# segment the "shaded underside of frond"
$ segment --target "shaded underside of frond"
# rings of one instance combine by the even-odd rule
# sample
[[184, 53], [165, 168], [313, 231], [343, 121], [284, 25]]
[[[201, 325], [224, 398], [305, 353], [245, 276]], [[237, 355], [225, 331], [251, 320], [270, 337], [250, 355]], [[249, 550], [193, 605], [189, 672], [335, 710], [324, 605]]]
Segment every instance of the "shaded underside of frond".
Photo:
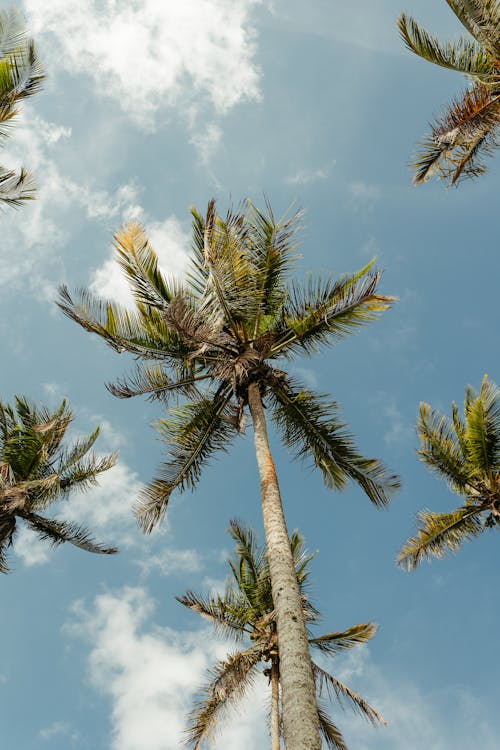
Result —
[[260, 652], [256, 649], [250, 649], [246, 651], [236, 653], [224, 660], [219, 661], [215, 668], [211, 670], [212, 678], [207, 686], [203, 688], [203, 697], [196, 705], [189, 716], [188, 727], [185, 733], [185, 745], [193, 750], [197, 750], [203, 741], [210, 741], [222, 720], [226, 717], [228, 711], [244, 696], [246, 691], [252, 684], [257, 672], [256, 668], [260, 658]]
[[169, 451], [170, 459], [162, 465], [159, 476], [146, 486], [141, 493], [136, 508], [136, 514], [139, 525], [146, 533], [150, 533], [155, 525], [159, 523], [165, 512], [171, 494], [176, 487], [181, 491], [194, 488], [199, 478], [202, 468], [216, 452], [226, 450], [230, 442], [238, 433], [230, 403], [231, 395], [217, 393], [211, 398], [205, 397], [171, 410], [168, 419], [157, 420], [156, 426], [161, 436], [170, 446]]
[[337, 700], [342, 707], [346, 704], [356, 713], [362, 716], [366, 719], [374, 726], [381, 724], [386, 725], [385, 719], [371, 706], [360, 696], [349, 688], [343, 683], [320, 667], [314, 662], [312, 662], [313, 670], [319, 697], [325, 689], [331, 699]]
[[352, 437], [338, 417], [338, 407], [336, 403], [327, 401], [323, 396], [317, 395], [304, 388], [298, 382], [290, 380], [272, 383], [270, 393], [273, 398], [273, 418], [282, 436], [284, 443], [295, 452], [297, 458], [306, 459], [313, 458], [314, 463], [322, 472], [325, 484], [330, 488], [343, 489], [349, 478], [359, 484], [373, 503], [377, 506], [385, 506], [389, 500], [388, 495], [400, 487], [399, 477], [388, 473], [384, 465], [374, 459], [366, 459], [358, 453]]
[[332, 750], [348, 750], [341, 732], [331, 719], [324, 707], [318, 703], [317, 707], [320, 732], [326, 744], [326, 746]]
[[447, 3], [464, 26], [475, 39], [483, 45], [496, 60], [500, 59], [500, 43], [499, 39], [500, 27], [500, 7], [497, 0], [446, 0]]
[[416, 517], [417, 525], [417, 534], [406, 542], [397, 555], [397, 564], [408, 570], [414, 569], [423, 559], [442, 558], [449, 552], [456, 552], [463, 543], [476, 537], [483, 531], [485, 527], [481, 517], [483, 513], [481, 507], [467, 505], [449, 513], [436, 513], [425, 510], [420, 512]]
[[200, 380], [209, 376], [196, 376], [193, 372], [179, 380], [171, 378], [161, 364], [139, 366], [133, 373], [106, 385], [107, 389], [116, 397], [125, 399], [145, 394], [149, 400], [160, 400], [167, 404], [170, 397], [176, 398], [181, 397], [192, 398], [199, 395], [195, 384]]
[[12, 545], [12, 541], [16, 530], [16, 519], [14, 513], [2, 512], [0, 514], [0, 573], [9, 573], [9, 568], [7, 562], [7, 550]]
[[227, 594], [223, 598], [217, 595], [202, 596], [188, 590], [184, 595], [175, 597], [182, 605], [190, 609], [211, 622], [216, 633], [234, 638], [239, 641], [243, 637], [248, 620], [246, 611], [241, 615], [240, 609], [232, 599], [228, 599]]

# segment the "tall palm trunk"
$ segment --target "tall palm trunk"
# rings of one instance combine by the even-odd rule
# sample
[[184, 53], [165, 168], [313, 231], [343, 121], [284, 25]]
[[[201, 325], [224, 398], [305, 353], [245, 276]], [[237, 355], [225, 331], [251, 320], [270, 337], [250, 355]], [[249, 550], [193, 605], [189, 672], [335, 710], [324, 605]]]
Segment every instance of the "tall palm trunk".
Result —
[[271, 720], [270, 724], [271, 734], [271, 744], [272, 750], [280, 750], [279, 701], [279, 675], [278, 656], [272, 656], [271, 667]]
[[264, 412], [258, 383], [250, 383], [248, 390], [248, 403], [253, 422], [256, 457], [260, 476], [263, 517], [272, 588], [273, 600], [276, 612], [278, 642], [280, 658], [280, 678], [282, 694], [282, 713], [285, 750], [321, 750], [315, 688], [301, 598], [284, 516], [276, 472], [269, 446]]

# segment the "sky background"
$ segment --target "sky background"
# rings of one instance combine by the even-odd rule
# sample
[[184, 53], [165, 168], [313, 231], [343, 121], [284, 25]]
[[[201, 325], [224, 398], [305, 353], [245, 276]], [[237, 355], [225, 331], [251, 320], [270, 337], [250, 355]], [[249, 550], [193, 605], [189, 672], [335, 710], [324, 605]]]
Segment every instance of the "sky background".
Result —
[[[461, 29], [444, 0], [359, 0], [348, 5], [337, 0], [26, 0], [17, 6], [25, 13], [48, 75], [43, 91], [26, 104], [0, 160], [7, 167], [22, 163], [36, 173], [39, 199], [17, 211], [5, 210], [0, 216], [0, 395], [8, 402], [16, 392], [54, 406], [67, 396], [75, 413], [73, 434], [86, 433], [100, 423], [99, 451], [119, 450], [118, 465], [102, 477], [100, 488], [67, 501], [61, 516], [85, 522], [102, 543], [119, 545], [121, 553], [111, 558], [88, 555], [67, 545], [52, 551], [21, 531], [11, 557], [13, 573], [2, 578], [0, 709], [2, 747], [20, 750], [168, 750], [179, 747], [184, 716], [208, 666], [228, 649], [196, 616], [176, 603], [175, 594], [221, 588], [226, 572], [228, 520], [236, 515], [262, 533], [258, 481], [250, 431], [206, 470], [195, 494], [174, 495], [161, 530], [145, 540], [136, 527], [130, 511], [142, 483], [150, 480], [162, 457], [162, 447], [151, 425], [160, 408], [140, 400], [115, 400], [103, 386], [133, 366], [62, 315], [53, 303], [58, 284], [91, 287], [95, 293], [125, 302], [128, 294], [112, 258], [112, 232], [130, 218], [143, 222], [167, 272], [182, 274], [190, 251], [189, 207], [203, 211], [213, 195], [221, 212], [247, 195], [261, 206], [265, 192], [278, 216], [293, 204], [304, 210], [296, 275], [353, 272], [375, 255], [384, 273], [381, 289], [400, 301], [377, 322], [315, 358], [297, 360], [293, 368], [309, 385], [337, 399], [363, 453], [381, 458], [403, 477], [404, 486], [387, 511], [377, 511], [354, 485], [339, 495], [324, 489], [320, 475], [294, 462], [273, 436], [273, 444], [289, 528], [299, 528], [315, 556], [311, 588], [326, 632], [373, 620], [380, 630], [369, 646], [338, 658], [330, 669], [371, 702], [389, 723], [377, 731], [349, 712], [333, 711], [351, 750], [497, 750], [499, 731], [497, 666], [499, 661], [498, 534], [488, 532], [453, 556], [406, 574], [393, 565], [397, 549], [412, 532], [414, 514], [425, 506], [442, 512], [455, 506], [455, 497], [417, 461], [415, 423], [420, 400], [448, 412], [452, 400], [462, 402], [466, 384], [478, 387], [485, 372], [498, 382], [498, 158], [484, 178], [449, 191], [439, 181], [412, 188], [408, 161], [428, 122], [464, 84], [456, 74], [432, 67], [404, 50], [394, 20], [404, 9], [441, 37], [455, 37]], [[252, 697], [226, 726], [215, 747], [254, 750], [267, 746], [264, 676]]]

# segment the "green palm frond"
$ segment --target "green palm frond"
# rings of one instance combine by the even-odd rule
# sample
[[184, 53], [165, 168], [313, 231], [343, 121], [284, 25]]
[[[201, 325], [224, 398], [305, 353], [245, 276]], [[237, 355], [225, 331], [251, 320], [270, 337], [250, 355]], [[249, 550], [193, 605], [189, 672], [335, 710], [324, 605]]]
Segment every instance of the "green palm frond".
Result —
[[305, 285], [293, 284], [288, 297], [283, 306], [282, 316], [273, 332], [276, 339], [271, 349], [273, 356], [288, 356], [297, 352], [312, 354], [323, 344], [332, 343], [343, 338], [360, 327], [374, 320], [396, 300], [392, 297], [378, 295], [376, 291], [380, 278], [380, 273], [370, 271], [373, 260], [357, 273], [337, 280], [331, 279], [326, 281], [310, 279]]
[[386, 725], [385, 719], [371, 706], [366, 701], [340, 681], [313, 662], [313, 670], [320, 697], [324, 689], [342, 705], [344, 702], [351, 707], [352, 710], [365, 718], [374, 726], [379, 724]]
[[464, 494], [473, 479], [467, 467], [468, 454], [463, 452], [466, 446], [464, 442], [460, 443], [457, 437], [453, 422], [438, 412], [434, 411], [427, 403], [421, 403], [417, 425], [417, 430], [420, 440], [420, 447], [418, 454], [423, 462], [433, 471], [444, 477], [453, 490], [460, 494]]
[[343, 489], [350, 478], [359, 484], [373, 503], [379, 507], [388, 504], [388, 494], [400, 487], [399, 479], [394, 475], [390, 475], [382, 464], [374, 459], [366, 459], [359, 454], [354, 445], [352, 436], [346, 431], [345, 424], [338, 419], [338, 405], [304, 388], [296, 381], [281, 379], [272, 384], [270, 394], [274, 401], [273, 418], [282, 436], [284, 443], [295, 452], [296, 457], [305, 460], [312, 456], [315, 465], [322, 471], [324, 482], [330, 488]]
[[27, 526], [37, 533], [42, 540], [51, 542], [52, 546], [57, 546], [63, 543], [68, 542], [77, 547], [86, 551], [99, 554], [113, 554], [117, 552], [117, 548], [107, 548], [94, 542], [88, 530], [84, 527], [77, 524], [61, 521], [51, 518], [46, 518], [34, 513], [19, 513], [20, 517], [23, 519]]
[[500, 10], [497, 0], [446, 0], [447, 3], [464, 26], [475, 39], [487, 48], [491, 55], [498, 58], [500, 54], [500, 42], [498, 41], [500, 30]]
[[417, 515], [417, 534], [409, 539], [400, 550], [397, 559], [397, 564], [408, 570], [414, 569], [424, 559], [429, 559], [433, 556], [441, 559], [449, 552], [456, 552], [463, 543], [479, 535], [484, 529], [484, 524], [481, 519], [484, 508], [468, 505], [449, 513], [436, 513], [424, 510]]
[[475, 468], [477, 472], [493, 481], [493, 477], [500, 471], [500, 389], [484, 375], [479, 395], [475, 398], [469, 398], [468, 406], [465, 412], [466, 422], [465, 438], [467, 443], [469, 461]]
[[118, 263], [123, 270], [135, 298], [139, 304], [147, 305], [161, 309], [165, 309], [179, 290], [180, 285], [172, 280], [168, 282], [159, 269], [157, 256], [148, 239], [142, 226], [136, 223], [131, 223], [115, 233], [114, 240]]
[[14, 206], [20, 206], [22, 203], [35, 197], [36, 187], [35, 183], [32, 177], [26, 170], [22, 169], [17, 173], [0, 168], [0, 202]]
[[214, 628], [214, 632], [223, 636], [228, 636], [238, 641], [242, 639], [245, 633], [250, 631], [246, 628], [248, 621], [247, 613], [242, 611], [240, 604], [231, 593], [226, 590], [223, 598], [217, 595], [201, 596], [190, 591], [176, 598], [182, 605], [194, 611], [204, 618], [209, 620]]
[[348, 750], [341, 732], [333, 722], [325, 710], [321, 705], [318, 705], [318, 716], [320, 731], [327, 747], [332, 750]]
[[164, 514], [172, 491], [177, 488], [181, 491], [194, 488], [199, 478], [202, 468], [214, 453], [226, 450], [231, 438], [238, 434], [229, 407], [231, 396], [223, 393], [218, 393], [211, 398], [203, 398], [171, 410], [169, 418], [157, 421], [157, 428], [163, 440], [170, 445], [170, 460], [162, 465], [160, 476], [145, 487], [140, 496], [136, 508], [138, 523], [146, 533], [150, 533]]
[[309, 639], [309, 644], [314, 647], [323, 652], [333, 655], [365, 643], [369, 640], [376, 634], [377, 626], [372, 622], [353, 626], [345, 631], [325, 634], [319, 637]]
[[432, 36], [412, 18], [402, 13], [396, 21], [402, 38], [407, 48], [428, 61], [440, 66], [458, 71], [466, 75], [474, 76], [487, 83], [493, 80], [498, 80], [498, 73], [489, 56], [480, 45], [466, 38], [461, 38], [457, 42], [442, 44], [437, 38]]
[[203, 689], [204, 696], [197, 704], [190, 714], [188, 721], [188, 728], [185, 732], [185, 743], [187, 747], [197, 750], [203, 741], [210, 741], [213, 737], [218, 725], [225, 717], [229, 709], [243, 697], [255, 678], [257, 665], [260, 660], [260, 651], [256, 648], [251, 648], [245, 651], [236, 653], [218, 662], [215, 668], [211, 670], [211, 680]]

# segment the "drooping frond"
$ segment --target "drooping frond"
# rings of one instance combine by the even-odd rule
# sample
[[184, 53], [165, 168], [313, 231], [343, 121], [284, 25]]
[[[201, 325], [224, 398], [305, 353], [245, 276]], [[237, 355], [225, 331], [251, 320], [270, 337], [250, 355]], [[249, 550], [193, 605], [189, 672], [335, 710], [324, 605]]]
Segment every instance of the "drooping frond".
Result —
[[221, 721], [226, 717], [228, 710], [244, 696], [246, 691], [252, 684], [256, 674], [256, 667], [260, 659], [259, 649], [251, 648], [245, 651], [236, 653], [230, 656], [225, 660], [221, 660], [211, 672], [212, 678], [203, 690], [204, 697], [197, 704], [189, 716], [188, 728], [185, 733], [186, 737], [185, 745], [193, 750], [197, 750], [203, 741], [211, 741]]
[[16, 530], [16, 519], [12, 514], [6, 513], [0, 513], [0, 573], [9, 573], [9, 568], [7, 562], [7, 550], [12, 544], [13, 537]]
[[303, 388], [295, 381], [282, 379], [272, 384], [270, 393], [274, 400], [273, 418], [286, 445], [295, 452], [296, 457], [306, 460], [312, 456], [315, 465], [322, 471], [324, 482], [330, 488], [343, 489], [349, 478], [359, 484], [376, 507], [388, 504], [388, 494], [399, 488], [400, 484], [398, 477], [389, 474], [384, 466], [374, 459], [368, 459], [361, 456], [356, 449], [352, 437], [338, 417], [338, 406], [333, 402], [327, 402], [325, 398]]
[[310, 645], [325, 653], [334, 655], [343, 651], [365, 643], [375, 635], [378, 627], [372, 622], [353, 626], [345, 631], [325, 634], [319, 637], [309, 639]]
[[50, 518], [45, 518], [37, 514], [23, 512], [19, 514], [29, 528], [35, 531], [42, 540], [46, 540], [51, 542], [53, 546], [68, 542], [86, 551], [99, 554], [113, 554], [117, 552], [117, 548], [107, 548], [94, 542], [88, 530], [84, 527], [74, 523], [65, 522]]
[[226, 450], [230, 439], [238, 434], [230, 407], [231, 394], [217, 394], [213, 397], [196, 400], [171, 410], [168, 419], [157, 420], [157, 428], [163, 438], [170, 446], [170, 460], [163, 464], [159, 477], [146, 486], [140, 495], [136, 509], [138, 523], [146, 533], [150, 533], [155, 525], [160, 521], [164, 514], [172, 491], [177, 488], [181, 491], [194, 488], [199, 478], [202, 468], [215, 452]]
[[372, 261], [355, 274], [343, 277], [338, 280], [316, 281], [311, 279], [304, 285], [294, 284], [283, 306], [282, 316], [273, 330], [275, 341], [272, 347], [272, 356], [289, 356], [297, 352], [312, 354], [323, 344], [332, 343], [375, 319], [394, 302], [394, 298], [380, 295], [376, 291], [381, 273], [371, 271]]
[[173, 380], [161, 365], [146, 365], [141, 367], [137, 367], [134, 373], [107, 385], [108, 390], [116, 397], [125, 399], [139, 395], [146, 395], [151, 400], [161, 400], [167, 403], [170, 396], [179, 397], [191, 397], [200, 396], [195, 385], [200, 380], [205, 380], [209, 376], [201, 376], [191, 375], [181, 380]]
[[126, 351], [141, 358], [164, 361], [174, 366], [188, 356], [192, 349], [184, 343], [179, 335], [171, 330], [165, 322], [155, 313], [154, 309], [143, 310], [139, 307], [137, 311], [130, 311], [120, 306], [100, 300], [85, 290], [77, 291], [77, 301], [74, 301], [65, 286], [61, 286], [58, 305], [65, 314], [88, 331], [97, 334], [119, 353]]
[[437, 558], [442, 558], [449, 552], [456, 552], [461, 544], [479, 535], [484, 529], [484, 524], [481, 519], [483, 509], [481, 506], [467, 505], [449, 513], [436, 513], [424, 510], [417, 515], [417, 534], [406, 542], [398, 554], [397, 561], [398, 565], [408, 570], [414, 569], [424, 559], [429, 559], [433, 556]]
[[320, 731], [327, 747], [333, 750], [348, 750], [342, 735], [340, 731], [330, 718], [328, 714], [322, 706], [319, 703], [317, 707]]
[[345, 702], [352, 710], [365, 718], [374, 726], [379, 724], [386, 725], [385, 719], [359, 695], [353, 691], [340, 681], [313, 662], [313, 671], [315, 678], [318, 693], [321, 697], [324, 688], [332, 699], [334, 698], [343, 706]]
[[481, 46], [469, 39], [462, 38], [453, 43], [442, 44], [437, 38], [432, 36], [412, 18], [403, 13], [399, 17], [397, 22], [401, 36], [407, 48], [428, 61], [440, 66], [458, 71], [464, 74], [476, 76], [486, 83], [499, 78], [498, 73], [490, 57]]
[[467, 443], [469, 463], [477, 473], [492, 480], [494, 476], [500, 471], [500, 389], [484, 375], [479, 395], [475, 398], [469, 398], [465, 413], [466, 423], [465, 439]]

